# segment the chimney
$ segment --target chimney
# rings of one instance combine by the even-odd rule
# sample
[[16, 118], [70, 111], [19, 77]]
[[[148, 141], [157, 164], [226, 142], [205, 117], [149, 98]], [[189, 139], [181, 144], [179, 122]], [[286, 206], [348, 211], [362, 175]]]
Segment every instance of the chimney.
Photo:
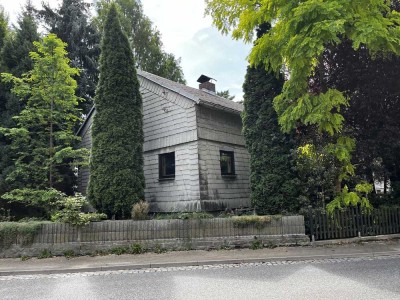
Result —
[[215, 94], [216, 92], [215, 83], [214, 83], [209, 80], [216, 80], [212, 78], [205, 75], [201, 75], [198, 79], [197, 82], [199, 82], [199, 89], [201, 90], [205, 90], [211, 92]]

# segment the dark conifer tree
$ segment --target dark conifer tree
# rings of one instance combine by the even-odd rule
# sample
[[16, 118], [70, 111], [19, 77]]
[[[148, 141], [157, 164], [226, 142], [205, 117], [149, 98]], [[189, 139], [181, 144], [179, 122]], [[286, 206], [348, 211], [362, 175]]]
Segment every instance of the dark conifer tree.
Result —
[[[298, 194], [298, 180], [292, 169], [292, 158], [291, 151], [295, 146], [293, 141], [290, 136], [282, 133], [278, 124], [276, 113], [273, 106], [273, 98], [280, 93], [284, 81], [281, 75], [278, 77], [274, 74], [266, 71], [264, 66], [248, 67], [243, 87], [244, 94], [243, 131], [247, 148], [251, 156], [250, 164], [251, 168], [250, 184], [251, 186], [251, 201], [257, 212], [261, 214], [275, 214], [285, 212], [295, 212], [299, 209], [297, 200]], [[258, 35], [271, 27], [267, 24], [258, 29]]]
[[[30, 52], [37, 50], [32, 42], [40, 40], [33, 13], [33, 8], [30, 2], [28, 1], [17, 21], [18, 26], [14, 26], [13, 34], [8, 37], [1, 52], [1, 57], [2, 67], [1, 72], [8, 72], [19, 78], [22, 74], [30, 71], [33, 67], [33, 62], [29, 55]], [[13, 117], [19, 114], [26, 103], [10, 92], [12, 85], [4, 82], [0, 82], [0, 127], [4, 127], [8, 128], [15, 127], [16, 123]], [[15, 151], [12, 150], [8, 141], [4, 137], [0, 137], [0, 195], [12, 188], [19, 187], [19, 183], [15, 182], [12, 184], [6, 182], [5, 179], [14, 168]]]
[[101, 43], [100, 70], [100, 76], [95, 98], [96, 112], [92, 127], [92, 154], [90, 168], [91, 175], [88, 190], [89, 201], [100, 211], [112, 216], [119, 218], [127, 217], [133, 204], [144, 198], [143, 147], [143, 138], [142, 103], [133, 55], [127, 36], [122, 31], [115, 5], [113, 4], [108, 12]]
[[67, 50], [72, 66], [80, 69], [80, 75], [76, 78], [78, 85], [77, 96], [87, 100], [80, 103], [80, 108], [82, 108], [84, 113], [87, 113], [93, 105], [92, 101], [94, 96], [98, 78], [98, 59], [100, 51], [99, 48], [100, 34], [97, 29], [92, 23], [90, 19], [90, 8], [89, 4], [82, 0], [63, 0], [59, 9], [53, 9], [48, 5], [44, 4], [42, 9], [38, 14], [45, 24], [50, 33], [54, 33], [67, 44]]

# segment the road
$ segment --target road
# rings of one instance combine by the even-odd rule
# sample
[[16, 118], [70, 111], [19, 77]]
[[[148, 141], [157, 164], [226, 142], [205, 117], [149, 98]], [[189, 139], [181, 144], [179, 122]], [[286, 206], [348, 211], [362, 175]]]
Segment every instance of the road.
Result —
[[133, 270], [64, 274], [5, 276], [0, 277], [0, 299], [71, 299], [75, 300], [84, 299], [227, 299], [336, 299], [400, 299], [400, 256], [390, 257], [325, 259], [312, 261], [280, 261], [261, 263], [251, 263], [236, 265], [222, 265]]

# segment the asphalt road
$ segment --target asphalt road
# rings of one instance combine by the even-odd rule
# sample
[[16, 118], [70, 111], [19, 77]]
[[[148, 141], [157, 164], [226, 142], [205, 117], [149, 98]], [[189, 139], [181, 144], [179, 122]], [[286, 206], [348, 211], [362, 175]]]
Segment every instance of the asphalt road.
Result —
[[0, 299], [71, 299], [75, 300], [84, 299], [234, 299], [353, 299], [400, 299], [400, 256], [393, 257], [329, 259], [310, 261], [283, 261], [235, 265], [222, 265], [115, 271], [85, 273], [38, 275], [8, 276], [0, 276]]

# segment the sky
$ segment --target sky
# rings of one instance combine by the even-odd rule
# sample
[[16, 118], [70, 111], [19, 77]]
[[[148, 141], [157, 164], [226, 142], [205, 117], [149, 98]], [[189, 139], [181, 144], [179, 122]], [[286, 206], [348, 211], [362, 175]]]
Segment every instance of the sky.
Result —
[[[243, 96], [242, 87], [247, 66], [246, 58], [250, 51], [252, 45], [232, 40], [230, 36], [223, 36], [212, 24], [210, 16], [204, 17], [204, 11], [205, 7], [204, 0], [141, 0], [144, 12], [152, 21], [154, 26], [161, 32], [165, 51], [174, 54], [176, 58], [181, 58], [181, 65], [188, 85], [196, 88], [198, 87], [197, 78], [203, 74], [215, 79], [217, 91], [229, 90], [231, 95], [235, 95], [235, 101], [241, 100]], [[18, 13], [26, 0], [0, 0], [0, 4], [10, 16], [11, 22], [15, 22]], [[57, 7], [61, 0], [46, 0], [53, 7]], [[38, 8], [43, 0], [32, 0], [33, 5]], [[94, 0], [87, 0], [88, 3]]]

